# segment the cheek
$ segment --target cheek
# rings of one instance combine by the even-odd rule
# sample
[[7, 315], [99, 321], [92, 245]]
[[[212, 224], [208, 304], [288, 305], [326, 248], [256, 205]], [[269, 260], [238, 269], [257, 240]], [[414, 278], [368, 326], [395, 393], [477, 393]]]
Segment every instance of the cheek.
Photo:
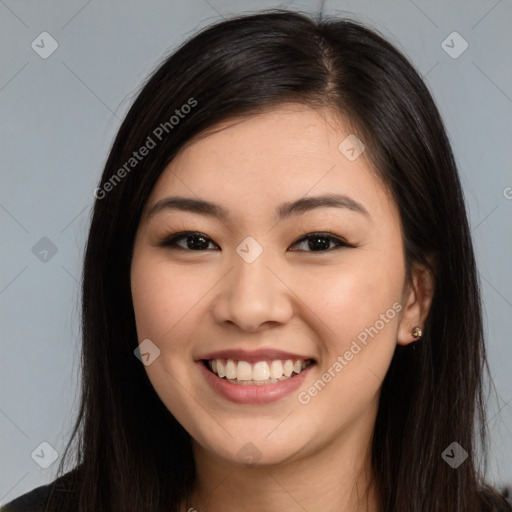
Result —
[[134, 258], [131, 275], [132, 297], [135, 315], [137, 334], [140, 341], [148, 338], [160, 348], [160, 355], [153, 363], [144, 367], [154, 389], [167, 408], [183, 422], [192, 424], [187, 398], [188, 394], [183, 395], [182, 389], [192, 389], [183, 361], [188, 357], [187, 347], [191, 328], [190, 323], [193, 318], [192, 312], [200, 297], [205, 293], [195, 279], [193, 284], [184, 273], [174, 268], [167, 262], [157, 261], [153, 258]]
[[[300, 295], [306, 298], [305, 303], [312, 308], [323, 325], [322, 330], [325, 334], [323, 350], [327, 352], [327, 359], [331, 361], [351, 348], [352, 342], [358, 340], [360, 346], [364, 348], [365, 357], [381, 357], [377, 354], [381, 351], [385, 360], [394, 349], [398, 327], [399, 312], [401, 308], [400, 299], [404, 276], [403, 262], [398, 251], [393, 250], [388, 253], [380, 252], [377, 256], [372, 252], [358, 254], [357, 258], [343, 266], [330, 269], [326, 268], [312, 276], [302, 280]], [[379, 343], [370, 348], [370, 343], [364, 343], [379, 339]]]
[[[187, 316], [207, 290], [207, 284], [204, 280], [192, 279], [189, 273], [185, 274], [177, 270], [167, 263], [155, 261], [149, 262], [135, 261], [132, 270], [132, 296], [139, 339], [149, 338], [161, 343], [169, 339], [181, 323], [186, 322]], [[178, 340], [182, 338], [173, 338]]]
[[[321, 365], [316, 381], [303, 389], [299, 399], [300, 404], [313, 403], [318, 413], [316, 418], [307, 418], [319, 428], [339, 428], [340, 422], [347, 424], [371, 404], [375, 404], [375, 400], [396, 348], [402, 278], [398, 260], [392, 268], [381, 263], [370, 265], [365, 257], [356, 264], [342, 268], [308, 280], [301, 293], [307, 298], [307, 305], [312, 308], [317, 316], [315, 331], [320, 335]], [[344, 413], [338, 418], [332, 416], [333, 408]]]

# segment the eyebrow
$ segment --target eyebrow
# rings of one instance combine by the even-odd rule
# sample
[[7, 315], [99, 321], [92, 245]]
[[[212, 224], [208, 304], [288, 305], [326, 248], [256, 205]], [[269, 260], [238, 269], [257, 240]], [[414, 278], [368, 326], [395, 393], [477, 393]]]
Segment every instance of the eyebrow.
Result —
[[[326, 194], [318, 196], [303, 197], [295, 201], [284, 203], [277, 208], [277, 219], [282, 220], [291, 216], [303, 214], [317, 208], [326, 207], [342, 208], [357, 212], [371, 218], [370, 214], [362, 204], [347, 195], [341, 194]], [[215, 203], [201, 199], [179, 196], [170, 196], [156, 202], [146, 213], [148, 220], [160, 212], [168, 210], [180, 210], [212, 217], [220, 219], [228, 219], [230, 216], [230, 211]]]

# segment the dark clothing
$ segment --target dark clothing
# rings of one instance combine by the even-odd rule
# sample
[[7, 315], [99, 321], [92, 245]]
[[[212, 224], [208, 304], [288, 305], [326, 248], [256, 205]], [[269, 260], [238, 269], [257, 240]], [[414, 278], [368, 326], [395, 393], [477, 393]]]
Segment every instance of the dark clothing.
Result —
[[78, 500], [76, 495], [72, 502], [72, 506], [65, 508], [63, 504], [68, 502], [69, 496], [75, 494], [74, 487], [74, 480], [79, 470], [75, 469], [54, 480], [47, 485], [38, 487], [22, 495], [1, 507], [1, 512], [65, 512], [78, 510]]
[[[38, 487], [6, 504], [2, 507], [0, 512], [76, 512], [78, 509], [78, 499], [74, 488], [79, 469], [75, 469], [67, 473], [47, 485]], [[509, 489], [503, 489], [503, 498], [497, 498], [489, 499], [489, 508], [484, 512], [506, 512], [512, 509], [509, 499], [504, 499], [509, 497]], [[64, 507], [68, 500], [71, 493], [73, 499], [70, 506]], [[503, 502], [499, 505], [497, 501]]]

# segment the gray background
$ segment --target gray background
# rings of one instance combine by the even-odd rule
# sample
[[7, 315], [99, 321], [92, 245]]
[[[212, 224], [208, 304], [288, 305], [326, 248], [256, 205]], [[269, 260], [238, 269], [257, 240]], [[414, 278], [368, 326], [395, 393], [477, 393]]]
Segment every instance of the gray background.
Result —
[[[198, 29], [231, 14], [281, 6], [294, 10], [318, 11], [320, 2], [301, 0], [283, 3], [245, 0], [133, 1], [110, 0], [50, 1], [45, 2], [0, 0], [0, 116], [1, 171], [0, 221], [2, 232], [0, 282], [1, 347], [0, 374], [0, 502], [5, 503], [34, 487], [53, 480], [58, 461], [45, 470], [34, 461], [49, 462], [49, 447], [38, 448], [39, 458], [30, 454], [45, 441], [61, 454], [69, 433], [78, 395], [79, 347], [79, 284], [82, 257], [94, 190], [114, 136], [141, 82], [165, 54]], [[469, 211], [481, 277], [490, 361], [498, 396], [490, 402], [489, 427], [493, 438], [489, 479], [499, 485], [512, 484], [512, 339], [512, 277], [508, 267], [512, 259], [511, 229], [512, 199], [511, 148], [512, 80], [512, 0], [439, 0], [347, 1], [327, 1], [325, 11], [356, 18], [378, 29], [412, 59], [432, 90], [445, 121], [459, 165]], [[443, 49], [442, 42], [455, 30], [470, 44], [466, 51], [455, 60]], [[57, 51], [43, 60], [30, 45], [45, 30], [58, 42]], [[44, 254], [46, 236], [58, 250]], [[460, 41], [447, 39], [452, 51], [461, 50]]]

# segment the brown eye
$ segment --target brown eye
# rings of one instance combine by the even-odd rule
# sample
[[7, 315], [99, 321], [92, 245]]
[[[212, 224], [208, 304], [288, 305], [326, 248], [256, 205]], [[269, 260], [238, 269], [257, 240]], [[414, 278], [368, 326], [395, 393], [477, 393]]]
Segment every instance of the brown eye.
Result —
[[[300, 239], [293, 244], [294, 246], [302, 243], [302, 247], [307, 247], [307, 249], [290, 249], [291, 251], [304, 250], [307, 252], [326, 252], [343, 247], [354, 247], [354, 246], [335, 236], [324, 233], [312, 233]], [[334, 243], [334, 246], [330, 245]]]
[[[157, 245], [161, 247], [189, 251], [202, 251], [214, 249], [220, 249], [220, 247], [204, 234], [197, 232], [181, 232], [168, 237]], [[291, 251], [314, 252], [327, 252], [344, 247], [355, 247], [340, 238], [327, 233], [311, 233], [297, 240], [292, 246], [302, 246], [298, 249], [288, 249]]]
[[165, 247], [175, 249], [195, 251], [201, 251], [208, 250], [209, 245], [212, 244], [217, 248], [219, 247], [208, 237], [202, 233], [194, 232], [182, 232], [173, 235], [158, 244], [161, 247]]

